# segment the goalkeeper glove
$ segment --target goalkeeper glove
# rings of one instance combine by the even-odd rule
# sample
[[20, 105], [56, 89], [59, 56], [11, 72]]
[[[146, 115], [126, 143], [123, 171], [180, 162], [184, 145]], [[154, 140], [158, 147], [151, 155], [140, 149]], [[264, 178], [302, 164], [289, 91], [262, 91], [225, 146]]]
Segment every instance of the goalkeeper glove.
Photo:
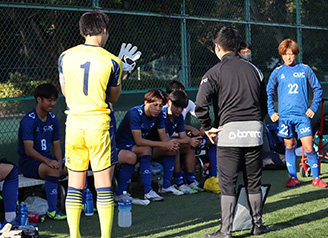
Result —
[[118, 57], [122, 60], [123, 64], [123, 70], [126, 71], [130, 71], [134, 69], [136, 65], [136, 63], [135, 61], [139, 59], [142, 53], [139, 51], [137, 51], [137, 46], [133, 46], [133, 48], [131, 43], [130, 43], [126, 45], [126, 43], [122, 43], [120, 51]]

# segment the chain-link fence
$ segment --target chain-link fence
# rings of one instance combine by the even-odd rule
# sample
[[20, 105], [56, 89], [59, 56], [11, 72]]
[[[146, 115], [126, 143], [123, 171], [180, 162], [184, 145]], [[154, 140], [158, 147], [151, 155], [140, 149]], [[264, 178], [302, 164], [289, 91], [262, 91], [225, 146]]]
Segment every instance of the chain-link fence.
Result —
[[[83, 37], [79, 35], [78, 22], [82, 13], [99, 7], [111, 17], [110, 36], [105, 48], [117, 55], [123, 42], [135, 44], [142, 52], [142, 57], [138, 62], [138, 67], [128, 79], [122, 82], [124, 92], [116, 106], [118, 121], [123, 117], [124, 111], [133, 106], [141, 104], [144, 91], [151, 88], [164, 88], [169, 80], [180, 79], [189, 89], [195, 88], [195, 92], [203, 74], [218, 61], [213, 51], [212, 34], [218, 26], [229, 24], [237, 28], [245, 39], [253, 44], [252, 59], [263, 72], [267, 80], [270, 73], [281, 61], [277, 49], [280, 42], [287, 37], [297, 40], [301, 48], [298, 60], [310, 65], [315, 71], [320, 81], [324, 82], [328, 77], [328, 52], [326, 48], [328, 36], [327, 16], [328, 2], [304, 0], [233, 0], [229, 1], [213, 0], [115, 0], [9, 0], [0, 2], [0, 42], [1, 46], [0, 63], [0, 99], [1, 103], [0, 120], [0, 147], [7, 157], [16, 157], [17, 134], [19, 122], [23, 115], [35, 107], [33, 96], [34, 87], [42, 82], [51, 82], [58, 86], [57, 60], [62, 51], [83, 42]], [[65, 104], [61, 97], [57, 104], [55, 113], [60, 120], [62, 128], [62, 138], [64, 138]]]

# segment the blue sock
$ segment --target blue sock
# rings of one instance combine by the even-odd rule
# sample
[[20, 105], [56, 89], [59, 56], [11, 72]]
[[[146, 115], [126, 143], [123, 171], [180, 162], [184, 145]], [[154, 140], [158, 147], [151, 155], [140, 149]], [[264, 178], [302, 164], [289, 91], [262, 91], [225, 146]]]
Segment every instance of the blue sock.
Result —
[[134, 172], [135, 165], [127, 164], [123, 164], [121, 167], [119, 174], [119, 181], [116, 193], [117, 197], [118, 196], [124, 193], [122, 192], [125, 191], [126, 191], [129, 184], [132, 176]]
[[4, 204], [5, 212], [16, 212], [16, 208], [18, 196], [18, 171], [16, 166], [13, 167], [13, 168], [4, 180], [3, 186], [2, 193]]
[[195, 172], [185, 172], [186, 179], [188, 184], [193, 183], [195, 180]]
[[49, 176], [47, 177], [46, 178], [45, 185], [46, 199], [47, 197], [48, 207], [48, 211], [51, 212], [57, 209], [58, 185], [59, 177]]
[[171, 186], [171, 181], [173, 174], [174, 168], [176, 157], [175, 155], [171, 156], [165, 156], [164, 159], [163, 163], [164, 171], [164, 177], [163, 188], [167, 188]]
[[217, 146], [215, 145], [210, 145], [208, 148], [208, 155], [210, 164], [209, 171], [209, 176], [211, 177], [216, 176], [214, 177], [218, 177], [217, 159]]
[[291, 149], [287, 149], [287, 147], [285, 153], [287, 168], [291, 178], [297, 178], [296, 163], [296, 159], [295, 148]]
[[140, 167], [141, 175], [143, 182], [144, 186], [144, 190], [145, 194], [151, 191], [152, 190], [151, 183], [151, 159], [152, 159], [151, 155], [140, 156]]
[[315, 179], [319, 177], [319, 168], [317, 152], [313, 149], [313, 151], [309, 153], [307, 153], [307, 158], [309, 165], [310, 165], [313, 177], [313, 179]]
[[183, 171], [179, 171], [181, 172], [175, 173], [173, 174], [175, 182], [179, 187], [181, 185], [184, 184], [184, 176]]

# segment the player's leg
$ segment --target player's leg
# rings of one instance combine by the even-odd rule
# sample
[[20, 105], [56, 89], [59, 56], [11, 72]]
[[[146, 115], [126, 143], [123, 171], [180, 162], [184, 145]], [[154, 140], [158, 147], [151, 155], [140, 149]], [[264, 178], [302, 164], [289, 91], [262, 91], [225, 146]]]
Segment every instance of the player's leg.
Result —
[[209, 176], [204, 183], [204, 188], [207, 192], [208, 191], [215, 193], [220, 193], [221, 191], [221, 189], [219, 185], [219, 179], [217, 163], [217, 146], [213, 144], [209, 144], [208, 146], [207, 155], [209, 159]]
[[307, 159], [310, 166], [312, 172], [313, 180], [312, 185], [314, 186], [323, 187], [323, 188], [327, 187], [327, 184], [320, 179], [319, 174], [319, 166], [318, 157], [317, 153], [313, 147], [313, 138], [312, 133], [311, 122], [309, 118], [299, 120], [297, 124], [296, 125], [296, 130], [302, 143], [302, 144], [307, 155]]
[[66, 200], [65, 204], [66, 208], [67, 220], [69, 227], [70, 233], [70, 237], [73, 238], [79, 238], [81, 237], [80, 232], [80, 219], [82, 207], [82, 192], [85, 186], [86, 176], [86, 171], [81, 172], [71, 171], [73, 170], [68, 170], [69, 175], [68, 180], [68, 186]]
[[45, 179], [45, 188], [46, 196], [48, 204], [48, 209], [47, 216], [52, 219], [59, 220], [67, 219], [66, 218], [66, 216], [61, 213], [58, 209], [57, 207], [58, 191], [58, 184], [61, 171], [62, 170], [52, 168], [47, 165], [43, 163], [41, 163], [38, 169], [38, 173], [40, 178]]
[[183, 195], [184, 193], [178, 190], [173, 186], [171, 184], [172, 177], [176, 159], [177, 154], [174, 152], [158, 148], [154, 148], [153, 153], [153, 158], [164, 158], [163, 161], [163, 168], [164, 172], [163, 181], [163, 185], [162, 189], [159, 193], [168, 194], [179, 195]]
[[121, 167], [119, 172], [118, 185], [116, 193], [116, 197], [117, 197], [123, 194], [123, 191], [127, 191], [128, 186], [130, 182], [132, 176], [134, 172], [135, 165], [137, 162], [137, 154], [131, 151], [122, 149], [123, 150], [119, 150], [118, 155], [119, 164], [121, 164]]
[[297, 177], [296, 155], [295, 150], [296, 145], [295, 136], [296, 138], [295, 129], [295, 125], [294, 121], [281, 119], [279, 121], [279, 129], [278, 136], [282, 137], [284, 141], [286, 149], [285, 150], [285, 154], [287, 169], [289, 173], [290, 177], [286, 185], [286, 187], [294, 187], [299, 185], [300, 183]]
[[181, 146], [180, 153], [182, 155], [184, 155], [185, 161], [185, 175], [186, 181], [189, 187], [195, 191], [202, 191], [202, 189], [198, 186], [198, 182], [196, 181], [195, 174], [195, 170], [196, 164], [195, 166], [196, 161], [195, 156], [195, 152], [194, 148], [191, 148], [190, 145], [186, 144], [186, 145]]
[[209, 172], [209, 176], [211, 177], [216, 176], [214, 177], [218, 177], [217, 159], [217, 154], [216, 149], [217, 151], [217, 146], [212, 144], [208, 146], [208, 156], [210, 164]]
[[270, 231], [267, 226], [262, 225], [262, 203], [261, 182], [262, 168], [263, 162], [261, 156], [261, 145], [256, 147], [248, 147], [243, 149], [245, 154], [245, 165], [243, 171], [244, 182], [247, 189], [247, 191], [252, 219], [253, 226], [252, 233], [254, 235], [259, 235]]
[[313, 137], [311, 136], [308, 136], [300, 138], [301, 141], [305, 151], [307, 155], [307, 159], [311, 169], [313, 178], [313, 183], [312, 181], [313, 186], [323, 187], [327, 187], [327, 184], [320, 179], [319, 174], [319, 169], [318, 156], [316, 151], [314, 150], [313, 145]]
[[184, 179], [184, 175], [183, 171], [181, 167], [181, 157], [179, 152], [176, 157], [174, 169], [173, 176], [176, 184], [179, 186], [185, 183]]
[[288, 187], [294, 187], [299, 185], [300, 183], [297, 177], [296, 155], [295, 151], [296, 143], [295, 138], [284, 138], [284, 141], [286, 149], [285, 151], [286, 163], [287, 167], [290, 177], [286, 185]]
[[236, 196], [235, 189], [238, 176], [238, 168], [240, 167], [241, 159], [243, 156], [241, 149], [236, 147], [219, 147], [217, 151], [218, 165], [220, 177], [219, 184], [221, 188], [221, 227], [219, 231], [220, 235], [231, 235], [233, 217], [236, 200]]
[[139, 159], [141, 176], [143, 181], [144, 187], [144, 198], [149, 200], [152, 201], [162, 201], [164, 198], [160, 196], [152, 189], [151, 182], [152, 182], [151, 178], [151, 168], [152, 152], [152, 148], [148, 146], [133, 146], [132, 151], [136, 153]]
[[151, 183], [151, 172], [150, 174], [151, 169], [152, 151], [151, 147], [145, 146], [139, 146], [135, 145], [132, 149], [133, 152], [136, 153], [136, 154], [139, 159], [141, 176], [143, 181], [144, 186], [144, 190], [145, 194], [146, 194], [152, 190]]
[[13, 223], [15, 222], [16, 214], [16, 207], [18, 195], [18, 171], [17, 167], [11, 164], [1, 163], [0, 166], [0, 181], [4, 180], [2, 192], [3, 199], [4, 203], [5, 215], [5, 222]]
[[66, 159], [66, 166], [69, 172], [67, 193], [65, 205], [66, 207], [67, 220], [70, 232], [70, 237], [78, 238], [81, 237], [80, 232], [80, 219], [82, 207], [82, 192], [85, 186], [86, 176], [86, 172], [89, 166], [89, 151], [85, 143], [85, 134], [84, 130], [82, 130], [71, 128], [66, 128], [66, 143], [65, 147]]
[[101, 229], [101, 238], [111, 238], [111, 233], [113, 220], [114, 210], [114, 203], [112, 187], [112, 183], [111, 183], [114, 172], [114, 165], [109, 168], [98, 172], [94, 172], [95, 186], [97, 194], [97, 208], [99, 216], [100, 223]]
[[100, 225], [101, 229], [101, 238], [111, 238], [111, 233], [113, 220], [114, 208], [114, 201], [112, 185], [112, 179], [114, 172], [114, 167], [118, 162], [118, 157], [116, 153], [115, 143], [111, 143], [114, 139], [114, 135], [109, 132], [111, 131], [101, 130], [93, 130], [89, 129], [91, 130], [86, 130], [86, 134], [85, 138], [87, 147], [89, 151], [91, 168], [92, 168], [94, 174], [96, 193], [97, 191], [97, 208], [99, 216]]

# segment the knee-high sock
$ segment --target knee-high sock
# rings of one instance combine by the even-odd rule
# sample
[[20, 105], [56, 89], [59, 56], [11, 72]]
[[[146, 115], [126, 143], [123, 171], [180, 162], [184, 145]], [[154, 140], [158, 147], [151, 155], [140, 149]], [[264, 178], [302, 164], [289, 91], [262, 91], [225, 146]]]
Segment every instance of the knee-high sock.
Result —
[[2, 194], [4, 202], [5, 216], [6, 221], [9, 222], [13, 221], [16, 217], [16, 210], [18, 195], [18, 171], [16, 166], [15, 165], [4, 180]]
[[126, 191], [128, 187], [131, 180], [131, 178], [133, 174], [135, 165], [129, 164], [123, 164], [121, 167], [121, 168], [118, 180], [118, 184], [116, 194], [118, 196], [122, 194], [124, 190], [125, 191]]
[[218, 177], [217, 159], [217, 146], [215, 145], [210, 145], [208, 148], [208, 155], [210, 164], [209, 171], [209, 176], [211, 177], [216, 176], [214, 177]]
[[188, 184], [193, 183], [195, 180], [195, 172], [185, 172], [186, 179]]
[[176, 157], [175, 155], [171, 156], [165, 156], [164, 159], [163, 163], [164, 171], [164, 179], [163, 188], [167, 188], [171, 186], [171, 181], [173, 174], [174, 167], [175, 163]]
[[296, 159], [295, 148], [291, 149], [287, 149], [287, 147], [285, 153], [287, 168], [291, 178], [297, 178], [296, 163]]
[[319, 170], [318, 157], [317, 153], [313, 148], [313, 151], [309, 153], [307, 153], [307, 157], [309, 165], [310, 165], [313, 177], [313, 179], [315, 179], [319, 177]]
[[47, 201], [48, 202], [49, 212], [51, 212], [57, 209], [57, 205], [58, 189], [58, 185], [59, 177], [49, 176], [47, 177], [46, 178], [45, 185], [45, 189]]
[[124, 193], [122, 192], [125, 191], [126, 191], [129, 184], [134, 171], [135, 165], [127, 164], [123, 164], [119, 173], [119, 178], [118, 185], [116, 193], [117, 197], [118, 196]]
[[141, 174], [144, 186], [144, 190], [145, 194], [152, 190], [151, 183], [151, 161], [152, 157], [150, 155], [140, 156], [140, 166]]
[[65, 204], [66, 208], [67, 220], [70, 232], [70, 238], [79, 238], [81, 237], [80, 232], [80, 219], [82, 207], [82, 190], [71, 187], [68, 187], [66, 200]]
[[99, 216], [100, 223], [101, 229], [101, 238], [109, 238], [111, 237], [111, 233], [113, 221], [114, 207], [113, 195], [112, 188], [110, 187], [104, 187], [102, 188], [98, 188], [96, 189], [97, 195], [97, 208]]
[[175, 182], [178, 186], [179, 186], [183, 184], [184, 184], [184, 178], [183, 173], [184, 175], [183, 171], [178, 172], [173, 174]]

